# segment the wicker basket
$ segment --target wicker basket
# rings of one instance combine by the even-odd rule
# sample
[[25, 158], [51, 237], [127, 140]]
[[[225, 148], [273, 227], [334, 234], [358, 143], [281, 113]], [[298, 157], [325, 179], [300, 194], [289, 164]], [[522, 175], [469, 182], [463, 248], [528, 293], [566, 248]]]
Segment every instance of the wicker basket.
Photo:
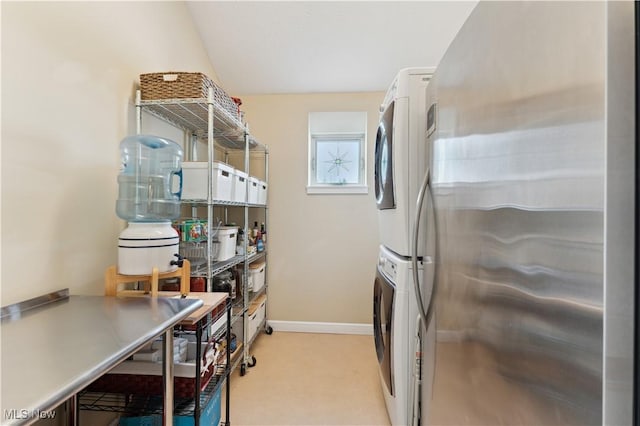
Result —
[[239, 107], [229, 95], [209, 78], [205, 74], [192, 72], [163, 72], [159, 73], [150, 73], [140, 74], [141, 96], [141, 100], [191, 99], [208, 99], [209, 88], [213, 88], [214, 102], [228, 112], [234, 119], [238, 119], [239, 115]]
[[[148, 365], [152, 363], [139, 362], [138, 365], [129, 364], [129, 373], [125, 371], [113, 371], [102, 376], [89, 385], [86, 389], [90, 392], [118, 393], [136, 395], [162, 395], [164, 382], [163, 376], [156, 373], [149, 374], [146, 368], [141, 365]], [[203, 342], [200, 377], [201, 391], [205, 389], [212, 377], [224, 373], [226, 365], [225, 353], [219, 350], [215, 339], [211, 338], [208, 342]], [[195, 387], [196, 377], [182, 377], [174, 373], [174, 396], [184, 398], [194, 398], [196, 391]], [[189, 371], [195, 373], [195, 360], [190, 360], [187, 367]], [[135, 368], [136, 374], [131, 374], [131, 368]], [[123, 366], [130, 361], [124, 361]]]
[[[109, 373], [100, 377], [87, 387], [87, 390], [91, 392], [100, 392], [130, 394], [143, 395], [162, 395], [164, 382], [163, 376], [153, 375], [131, 374], [113, 374]], [[174, 377], [174, 396], [184, 398], [193, 398], [195, 395], [195, 378]], [[201, 390], [203, 390], [209, 382], [218, 368], [216, 365], [211, 365], [201, 378]]]

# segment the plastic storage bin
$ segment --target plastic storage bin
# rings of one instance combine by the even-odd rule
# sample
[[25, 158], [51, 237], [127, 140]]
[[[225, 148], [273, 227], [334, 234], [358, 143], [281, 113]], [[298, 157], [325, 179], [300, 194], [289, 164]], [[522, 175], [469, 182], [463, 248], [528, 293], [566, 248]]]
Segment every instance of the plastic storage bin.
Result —
[[232, 197], [231, 201], [245, 203], [247, 198], [247, 190], [248, 176], [245, 172], [235, 169], [234, 168], [234, 173], [232, 187]]
[[248, 194], [248, 201], [246, 201], [250, 204], [258, 204], [259, 190], [259, 188], [260, 180], [254, 177], [249, 177], [248, 182], [249, 189]]
[[258, 200], [257, 204], [264, 205], [268, 204], [267, 203], [267, 191], [268, 187], [267, 183], [263, 181], [259, 181], [258, 192]]
[[236, 252], [236, 244], [238, 232], [238, 227], [220, 227], [214, 237], [219, 243], [219, 247], [217, 255], [215, 260], [220, 261], [227, 260], [235, 256]]
[[[183, 178], [182, 199], [189, 200], [207, 200], [208, 179], [207, 178], [208, 162], [184, 162], [182, 166], [183, 174]], [[211, 181], [213, 192], [213, 200], [224, 201], [232, 201], [231, 195], [231, 191], [233, 179], [233, 168], [225, 163], [217, 162], [212, 163], [212, 177]]]
[[260, 290], [264, 286], [265, 282], [265, 269], [266, 265], [265, 262], [257, 262], [249, 265], [248, 287], [251, 291], [256, 292]]
[[[221, 392], [224, 386], [219, 386], [209, 401], [200, 413], [199, 420], [199, 425], [219, 425], [221, 418]], [[163, 419], [161, 415], [155, 414], [151, 415], [124, 417], [120, 417], [118, 426], [163, 426]], [[174, 426], [195, 426], [195, 420], [191, 413], [185, 413], [179, 408], [174, 411], [173, 422]], [[162, 410], [162, 400], [159, 398], [150, 403], [150, 409]], [[152, 405], [154, 401], [158, 406]]]
[[266, 302], [267, 298], [266, 295], [262, 295], [251, 304], [248, 311], [249, 317], [248, 329], [249, 340], [253, 339], [253, 337], [257, 334], [260, 325], [266, 316]]
[[[107, 373], [90, 384], [87, 389], [92, 392], [124, 393], [146, 395], [163, 395], [162, 362], [135, 360], [125, 360]], [[221, 360], [207, 358], [207, 352], [211, 353], [213, 348], [209, 346], [206, 341], [201, 343], [201, 354], [197, 354], [197, 343], [184, 340], [178, 346], [174, 344], [174, 395], [180, 398], [193, 398], [196, 392], [196, 359], [200, 358], [202, 362], [200, 380], [201, 391], [205, 391], [211, 379], [216, 379], [215, 373], [222, 365]], [[176, 350], [181, 351], [183, 347], [185, 351], [185, 358], [177, 359]], [[158, 341], [161, 349], [162, 342]], [[139, 350], [136, 354], [144, 353]]]

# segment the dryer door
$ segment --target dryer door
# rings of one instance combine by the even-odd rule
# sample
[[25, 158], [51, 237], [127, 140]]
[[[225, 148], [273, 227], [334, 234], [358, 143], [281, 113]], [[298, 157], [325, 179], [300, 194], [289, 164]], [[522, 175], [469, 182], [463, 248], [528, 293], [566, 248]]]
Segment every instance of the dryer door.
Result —
[[375, 163], [374, 172], [376, 203], [379, 210], [395, 208], [395, 202], [393, 176], [393, 163], [392, 159], [393, 141], [394, 102], [391, 102], [383, 114], [378, 127], [375, 150]]
[[391, 356], [392, 350], [392, 326], [395, 286], [378, 269], [374, 285], [373, 312], [374, 340], [381, 373], [387, 387], [388, 392], [393, 396], [395, 391], [393, 385], [393, 373]]

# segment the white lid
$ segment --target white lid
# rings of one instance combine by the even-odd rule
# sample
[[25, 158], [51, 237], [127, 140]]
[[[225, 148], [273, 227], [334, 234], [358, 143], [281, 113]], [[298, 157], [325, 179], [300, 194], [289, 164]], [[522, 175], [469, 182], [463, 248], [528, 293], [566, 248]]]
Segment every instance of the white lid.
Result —
[[249, 181], [256, 182], [254, 183], [258, 183], [261, 181], [258, 178], [251, 176], [249, 177]]
[[[207, 169], [208, 162], [203, 162], [199, 161], [197, 162], [182, 162], [182, 169]], [[212, 169], [220, 169], [225, 170], [231, 172], [234, 170], [233, 167], [229, 166], [228, 164], [217, 161], [214, 161], [212, 165]]]
[[248, 174], [243, 171], [236, 169], [234, 169], [234, 171], [235, 175], [246, 178], [248, 177]]
[[213, 163], [213, 167], [214, 169], [218, 169], [226, 171], [230, 173], [233, 173], [234, 168], [226, 163], [218, 162], [217, 161]]
[[238, 231], [239, 227], [235, 226], [221, 226], [217, 231], [218, 234], [228, 235]]
[[196, 169], [207, 168], [207, 162], [186, 162], [186, 161], [182, 163], [182, 168], [185, 169]]

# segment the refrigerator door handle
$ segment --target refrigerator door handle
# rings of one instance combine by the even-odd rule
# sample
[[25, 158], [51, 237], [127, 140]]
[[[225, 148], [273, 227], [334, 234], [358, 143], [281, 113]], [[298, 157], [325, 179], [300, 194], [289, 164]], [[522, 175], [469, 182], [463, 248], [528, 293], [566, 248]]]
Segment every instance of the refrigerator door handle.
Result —
[[419, 315], [425, 330], [428, 330], [429, 323], [431, 318], [432, 310], [433, 291], [432, 289], [426, 311], [422, 299], [422, 294], [419, 281], [418, 258], [418, 246], [420, 222], [422, 208], [424, 201], [425, 195], [428, 191], [432, 200], [430, 188], [430, 170], [427, 169], [417, 197], [415, 215], [413, 225], [412, 256], [411, 255], [413, 274], [413, 280], [417, 305], [418, 305]]

